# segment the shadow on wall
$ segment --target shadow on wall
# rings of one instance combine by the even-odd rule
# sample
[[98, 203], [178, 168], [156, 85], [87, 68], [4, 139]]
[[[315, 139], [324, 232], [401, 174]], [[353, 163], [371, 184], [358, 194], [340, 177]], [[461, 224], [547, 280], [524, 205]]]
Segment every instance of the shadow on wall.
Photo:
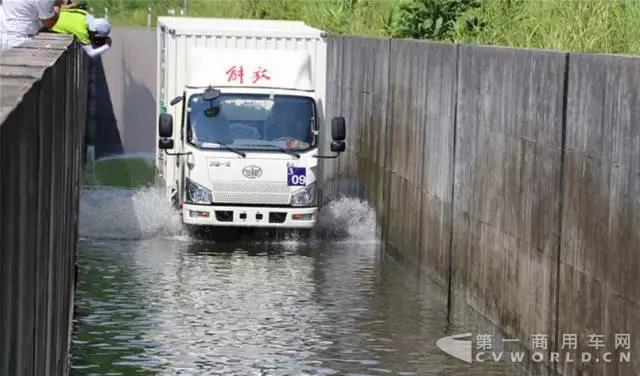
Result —
[[93, 97], [95, 110], [93, 122], [95, 129], [94, 133], [95, 157], [97, 159], [105, 156], [124, 153], [122, 139], [119, 131], [111, 97], [109, 86], [102, 61], [96, 58], [92, 63], [94, 72], [94, 93]]
[[101, 57], [102, 61], [96, 61], [95, 76], [95, 154], [98, 159], [109, 155], [138, 153], [151, 154], [154, 150], [155, 99], [153, 91], [156, 84], [155, 58], [156, 54], [155, 32], [147, 29], [127, 28], [117, 28], [111, 33], [114, 43], [111, 50]]
[[128, 57], [125, 53], [121, 60], [122, 71], [123, 89], [122, 121], [124, 133], [126, 152], [154, 152], [155, 132], [153, 127], [155, 116], [155, 102], [154, 95], [148, 87], [137, 81], [128, 64]]

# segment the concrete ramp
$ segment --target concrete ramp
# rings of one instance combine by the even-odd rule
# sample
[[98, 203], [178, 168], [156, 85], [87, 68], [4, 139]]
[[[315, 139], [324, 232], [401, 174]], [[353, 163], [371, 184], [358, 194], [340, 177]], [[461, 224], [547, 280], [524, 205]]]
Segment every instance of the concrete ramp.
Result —
[[102, 56], [101, 60], [95, 60], [92, 69], [92, 88], [90, 96], [89, 125], [90, 142], [95, 145], [95, 158], [124, 153], [153, 153], [155, 149], [156, 85], [156, 29], [138, 28], [114, 28], [112, 32], [113, 45], [111, 50]]

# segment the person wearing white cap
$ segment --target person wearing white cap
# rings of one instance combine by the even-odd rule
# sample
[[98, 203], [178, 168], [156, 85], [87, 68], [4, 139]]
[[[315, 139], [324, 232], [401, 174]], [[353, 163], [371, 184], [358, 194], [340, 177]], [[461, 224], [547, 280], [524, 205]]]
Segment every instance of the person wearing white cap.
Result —
[[50, 30], [58, 33], [65, 33], [74, 35], [85, 51], [91, 58], [98, 57], [109, 50], [112, 42], [110, 37], [111, 27], [108, 21], [102, 18], [97, 18], [83, 10], [77, 9], [68, 9], [62, 8], [57, 22]]
[[19, 45], [37, 34], [43, 26], [49, 28], [55, 24], [59, 16], [61, 0], [0, 0], [0, 50], [11, 48]]

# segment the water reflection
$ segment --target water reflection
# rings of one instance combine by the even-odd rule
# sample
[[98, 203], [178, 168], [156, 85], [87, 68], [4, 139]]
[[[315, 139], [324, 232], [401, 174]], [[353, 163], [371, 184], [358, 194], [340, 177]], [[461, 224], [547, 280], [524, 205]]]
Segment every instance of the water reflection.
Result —
[[519, 371], [504, 364], [468, 365], [445, 354], [435, 347], [435, 339], [450, 333], [468, 331], [466, 325], [448, 326], [442, 297], [426, 280], [418, 281], [415, 275], [386, 254], [375, 242], [358, 240], [340, 241], [316, 240], [308, 241], [219, 243], [175, 238], [131, 241], [83, 240], [79, 246], [79, 283], [76, 300], [76, 321], [72, 354], [72, 374], [225, 374], [250, 375], [397, 374], [406, 375], [445, 374], [513, 374]]

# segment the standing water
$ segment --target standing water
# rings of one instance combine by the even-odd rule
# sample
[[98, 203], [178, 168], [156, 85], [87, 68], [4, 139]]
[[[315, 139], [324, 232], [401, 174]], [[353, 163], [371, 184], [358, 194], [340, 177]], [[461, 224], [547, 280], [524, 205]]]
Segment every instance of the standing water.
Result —
[[166, 205], [155, 189], [85, 189], [81, 195], [80, 238], [78, 249], [79, 279], [77, 288], [72, 351], [72, 375], [202, 374], [243, 375], [338, 375], [512, 374], [524, 371], [499, 363], [467, 364], [444, 353], [436, 347], [435, 341], [442, 336], [472, 331], [463, 325], [453, 326], [447, 323], [446, 304], [427, 279], [421, 279], [387, 254], [375, 236], [375, 213], [369, 205], [357, 199], [341, 198], [323, 208], [317, 234], [309, 240], [290, 237], [277, 241], [260, 238], [231, 242], [192, 239], [183, 231], [178, 215]]

